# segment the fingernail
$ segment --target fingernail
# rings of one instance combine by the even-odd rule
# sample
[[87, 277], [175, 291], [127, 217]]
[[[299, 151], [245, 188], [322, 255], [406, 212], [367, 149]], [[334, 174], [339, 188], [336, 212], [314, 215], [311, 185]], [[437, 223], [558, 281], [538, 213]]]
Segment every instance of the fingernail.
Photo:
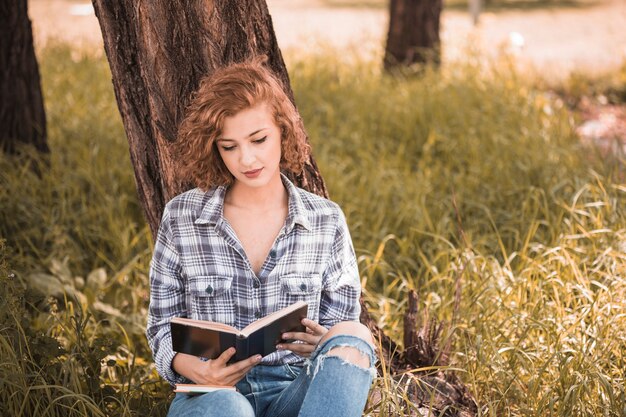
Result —
[[257, 355], [255, 358], [255, 362], [260, 362], [262, 358], [262, 356], [261, 355]]
[[283, 348], [283, 346], [282, 345], [278, 345], [275, 347], [279, 350], [282, 350]]

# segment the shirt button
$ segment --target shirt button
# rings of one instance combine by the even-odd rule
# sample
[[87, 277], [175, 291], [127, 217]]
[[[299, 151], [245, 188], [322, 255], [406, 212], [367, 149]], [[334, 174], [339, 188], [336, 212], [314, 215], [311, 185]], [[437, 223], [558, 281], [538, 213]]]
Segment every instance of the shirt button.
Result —
[[254, 281], [253, 286], [256, 289], [260, 287], [260, 283], [258, 281]]
[[272, 249], [269, 254], [271, 256], [269, 257], [275, 258], [276, 256], [276, 251]]
[[257, 317], [257, 319], [260, 318], [261, 318], [261, 313], [260, 311], [256, 311], [254, 315], [256, 319]]
[[208, 285], [205, 290], [206, 293], [210, 295], [211, 294], [213, 293], [213, 287], [210, 285]]
[[306, 284], [302, 283], [299, 288], [302, 290], [306, 290], [307, 288]]

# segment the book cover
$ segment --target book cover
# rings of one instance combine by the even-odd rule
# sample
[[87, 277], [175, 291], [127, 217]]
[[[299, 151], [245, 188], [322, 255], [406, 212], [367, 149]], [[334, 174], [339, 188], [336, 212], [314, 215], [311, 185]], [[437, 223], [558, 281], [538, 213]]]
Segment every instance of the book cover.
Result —
[[282, 341], [282, 333], [290, 331], [305, 332], [306, 328], [301, 324], [301, 320], [307, 317], [308, 305], [304, 302], [300, 301], [260, 319], [252, 323], [240, 331], [233, 327], [220, 323], [176, 317], [170, 321], [173, 350], [180, 353], [185, 353], [214, 360], [224, 351], [231, 347], [235, 347], [236, 353], [230, 362], [243, 360], [257, 354], [264, 356], [276, 351], [276, 345]]

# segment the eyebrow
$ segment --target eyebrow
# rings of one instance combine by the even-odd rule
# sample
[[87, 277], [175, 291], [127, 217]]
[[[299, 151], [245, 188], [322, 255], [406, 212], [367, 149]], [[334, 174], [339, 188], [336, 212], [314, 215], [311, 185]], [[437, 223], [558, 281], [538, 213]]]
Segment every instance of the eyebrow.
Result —
[[[264, 127], [263, 127], [251, 133], [247, 136], [249, 138], [266, 129], [268, 128]], [[219, 138], [218, 137], [217, 142], [222, 141], [229, 141], [234, 142], [235, 140], [233, 139], [223, 138]]]

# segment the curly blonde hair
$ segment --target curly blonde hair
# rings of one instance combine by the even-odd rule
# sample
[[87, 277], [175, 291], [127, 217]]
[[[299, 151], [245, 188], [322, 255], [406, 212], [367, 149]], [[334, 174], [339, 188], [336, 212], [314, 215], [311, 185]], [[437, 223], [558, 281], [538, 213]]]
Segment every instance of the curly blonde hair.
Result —
[[266, 56], [258, 56], [249, 61], [232, 65], [218, 69], [203, 79], [193, 96], [178, 130], [175, 153], [181, 164], [181, 175], [183, 179], [192, 181], [196, 186], [205, 191], [215, 186], [232, 184], [234, 179], [222, 160], [215, 141], [221, 136], [225, 118], [233, 116], [243, 110], [265, 102], [273, 113], [274, 120], [281, 132], [281, 169], [297, 175], [301, 173], [310, 153], [310, 148], [299, 116], [293, 104], [287, 96], [281, 83], [265, 65], [267, 60]]

